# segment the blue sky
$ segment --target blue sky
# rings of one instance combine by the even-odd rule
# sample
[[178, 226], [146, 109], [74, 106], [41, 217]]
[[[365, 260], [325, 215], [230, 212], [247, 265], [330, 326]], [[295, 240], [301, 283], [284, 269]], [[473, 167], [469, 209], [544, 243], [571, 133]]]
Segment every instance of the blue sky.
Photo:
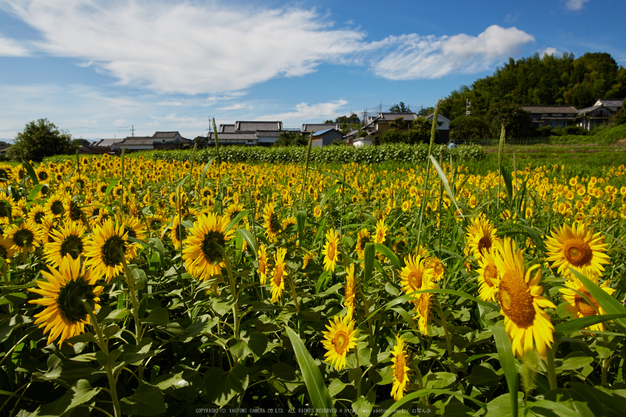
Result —
[[401, 101], [415, 110], [432, 105], [458, 88], [490, 74], [511, 57], [516, 59], [532, 55], [574, 53], [577, 58], [587, 52], [609, 52], [620, 65], [626, 66], [625, 24], [626, 4], [623, 0], [468, 1], [464, 0], [347, 1], [305, 0], [297, 2], [236, 0], [232, 1], [98, 0], [0, 0], [0, 140], [12, 140], [29, 121], [46, 118], [76, 138], [97, 139], [129, 136], [133, 127], [136, 136], [152, 135], [156, 131], [179, 131], [188, 138], [206, 134], [211, 117], [219, 124], [245, 120], [282, 120], [285, 127], [300, 127], [302, 123], [317, 123], [355, 112], [361, 116], [366, 109], [370, 115]]

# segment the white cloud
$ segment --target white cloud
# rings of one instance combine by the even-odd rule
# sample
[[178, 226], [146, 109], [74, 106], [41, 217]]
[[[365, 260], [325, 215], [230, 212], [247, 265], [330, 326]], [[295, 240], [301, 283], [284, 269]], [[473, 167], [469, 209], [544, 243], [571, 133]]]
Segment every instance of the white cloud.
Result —
[[562, 55], [562, 52], [558, 51], [559, 50], [553, 47], [548, 47], [544, 49], [539, 51], [538, 52], [539, 56], [542, 57], [545, 55], [560, 56]]
[[584, 4], [588, 2], [590, 0], [562, 0], [560, 1], [565, 1], [565, 7], [569, 10], [575, 11], [582, 10], [584, 6]]
[[343, 62], [347, 55], [360, 49], [364, 33], [353, 30], [333, 30], [315, 11], [295, 9], [278, 10], [251, 6], [243, 8], [233, 5], [212, 3], [135, 0], [105, 2], [91, 0], [56, 1], [42, 0], [5, 1], [14, 14], [42, 33], [43, 40], [37, 44], [43, 51], [53, 55], [81, 59], [88, 65], [116, 77], [123, 84], [141, 85], [162, 93], [182, 93], [190, 95], [202, 93], [216, 93], [241, 90], [279, 76], [300, 76], [312, 72], [322, 62]]
[[514, 27], [507, 29], [493, 24], [477, 36], [471, 36], [466, 34], [438, 37], [413, 34], [387, 38], [384, 42], [390, 45], [398, 45], [395, 50], [373, 64], [375, 74], [384, 78], [396, 80], [423, 79], [433, 79], [456, 73], [474, 73], [489, 69], [511, 56], [519, 54], [524, 45], [535, 41], [533, 36]]
[[295, 106], [295, 111], [276, 114], [264, 115], [255, 119], [260, 120], [277, 120], [291, 122], [307, 122], [312, 123], [316, 121], [322, 122], [328, 119], [334, 119], [337, 115], [343, 113], [340, 109], [348, 103], [346, 100], [340, 99], [334, 101], [310, 105], [305, 102], [300, 103]]
[[0, 56], [16, 57], [23, 56], [28, 56], [29, 52], [27, 48], [24, 47], [17, 42], [13, 40], [5, 38], [0, 35]]

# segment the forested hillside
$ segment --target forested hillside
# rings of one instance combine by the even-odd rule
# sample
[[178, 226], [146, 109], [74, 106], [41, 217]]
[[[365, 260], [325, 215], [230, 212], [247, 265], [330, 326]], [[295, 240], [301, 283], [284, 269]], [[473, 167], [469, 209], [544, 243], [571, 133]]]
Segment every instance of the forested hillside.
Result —
[[520, 105], [545, 104], [554, 104], [571, 105], [579, 109], [593, 105], [598, 98], [626, 98], [626, 69], [618, 64], [608, 53], [588, 53], [578, 58], [566, 53], [561, 57], [545, 54], [542, 58], [537, 54], [531, 57], [518, 60], [511, 59], [502, 68], [498, 68], [493, 75], [477, 80], [470, 86], [463, 86], [444, 99], [441, 105], [441, 112], [452, 120], [465, 115], [467, 99], [471, 104], [470, 110], [472, 117], [476, 117], [478, 122], [486, 123], [485, 117], [502, 103], [512, 103]]

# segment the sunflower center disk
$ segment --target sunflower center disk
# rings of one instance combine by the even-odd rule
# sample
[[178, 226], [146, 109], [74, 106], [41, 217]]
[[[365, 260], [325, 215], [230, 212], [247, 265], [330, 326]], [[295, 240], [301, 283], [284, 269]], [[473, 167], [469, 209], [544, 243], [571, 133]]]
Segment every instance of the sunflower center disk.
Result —
[[33, 241], [34, 241], [34, 237], [33, 233], [29, 230], [25, 229], [21, 229], [15, 233], [13, 239], [16, 245], [22, 248], [28, 247], [28, 246], [32, 245]]
[[504, 312], [518, 327], [527, 328], [533, 324], [536, 314], [533, 303], [533, 299], [530, 293], [528, 286], [516, 272], [509, 272], [503, 276], [500, 282], [499, 295], [501, 307]]
[[491, 238], [488, 236], [484, 236], [479, 239], [477, 247], [481, 255], [483, 254], [491, 248], [492, 244]]
[[126, 249], [125, 242], [119, 235], [115, 235], [108, 238], [102, 247], [102, 251], [104, 263], [108, 266], [114, 266], [123, 263]]
[[335, 245], [332, 243], [328, 245], [327, 256], [330, 260], [334, 259], [335, 255]]
[[213, 265], [220, 263], [222, 260], [222, 256], [218, 248], [219, 247], [223, 247], [225, 244], [225, 240], [223, 234], [217, 231], [209, 231], [205, 236], [202, 245], [202, 251], [208, 261], [209, 260]]
[[484, 272], [483, 274], [485, 283], [490, 287], [491, 287], [495, 286], [492, 280], [497, 278], [497, 268], [494, 263], [490, 263], [484, 268]]
[[421, 288], [422, 284], [422, 273], [418, 271], [411, 271], [409, 275], [407, 280], [411, 288], [415, 291], [419, 290]]
[[77, 259], [83, 251], [83, 244], [82, 239], [78, 236], [74, 235], [70, 235], [62, 242], [60, 252], [61, 256], [64, 257], [69, 254], [73, 259]]
[[95, 297], [91, 286], [82, 279], [78, 279], [67, 282], [60, 290], [57, 300], [58, 307], [61, 312], [67, 321], [75, 323], [85, 320], [88, 314], [81, 301], [85, 301], [88, 305], [93, 306], [93, 301]]
[[333, 340], [333, 344], [337, 353], [341, 354], [345, 351], [348, 344], [349, 338], [347, 334], [343, 331], [339, 331], [335, 336]]
[[563, 251], [566, 259], [571, 264], [577, 267], [588, 265], [591, 261], [593, 256], [593, 252], [587, 243], [578, 239], [571, 239], [565, 242]]
[[6, 201], [0, 201], [0, 217], [9, 217], [9, 215], [11, 212], [10, 204]]
[[280, 222], [276, 213], [272, 213], [270, 217], [270, 226], [271, 232], [275, 233], [279, 231], [280, 229]]
[[399, 354], [396, 358], [395, 365], [394, 373], [395, 373], [396, 380], [400, 382], [404, 380], [404, 369], [405, 363], [404, 356], [403, 354]]
[[591, 305], [581, 296], [577, 294], [575, 297], [575, 306], [578, 311], [585, 317], [597, 314], [596, 310], [599, 306], [591, 296], [589, 292], [585, 291], [580, 291], [592, 301], [595, 306], [595, 308]]
[[50, 207], [50, 209], [54, 215], [59, 215], [63, 214], [65, 210], [62, 202], [57, 200], [58, 201], [54, 201]]

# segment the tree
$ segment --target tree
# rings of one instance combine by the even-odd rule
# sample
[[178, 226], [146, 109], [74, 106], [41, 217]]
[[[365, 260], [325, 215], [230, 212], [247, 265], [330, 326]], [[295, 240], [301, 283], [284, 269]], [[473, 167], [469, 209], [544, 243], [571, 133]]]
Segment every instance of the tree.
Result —
[[40, 120], [28, 122], [23, 132], [17, 134], [14, 144], [7, 152], [10, 158], [16, 160], [22, 159], [27, 161], [30, 160], [38, 162], [42, 161], [44, 157], [56, 155], [71, 154], [76, 151], [76, 147], [72, 145], [71, 135], [66, 132], [62, 132], [52, 123], [45, 119], [38, 119]]
[[294, 131], [284, 131], [279, 134], [278, 139], [274, 142], [273, 146], [303, 146], [308, 145], [308, 137], [301, 136], [300, 132]]
[[389, 112], [394, 113], [410, 113], [412, 112], [410, 108], [402, 102], [398, 103], [400, 104], [395, 104], [389, 108]]
[[196, 136], [194, 139], [194, 143], [200, 148], [204, 148], [204, 147], [208, 146], [208, 137], [199, 135], [201, 136]]
[[463, 115], [456, 118], [450, 123], [450, 138], [453, 142], [460, 143], [467, 141], [471, 142], [489, 138], [489, 127], [482, 117], [474, 116], [467, 116]]
[[507, 138], [521, 138], [535, 136], [532, 127], [532, 117], [529, 112], [523, 110], [519, 105], [512, 103], [508, 103], [502, 102], [491, 107], [486, 118], [490, 121], [490, 126], [491, 136], [495, 138], [499, 137], [502, 124], [505, 128]]

